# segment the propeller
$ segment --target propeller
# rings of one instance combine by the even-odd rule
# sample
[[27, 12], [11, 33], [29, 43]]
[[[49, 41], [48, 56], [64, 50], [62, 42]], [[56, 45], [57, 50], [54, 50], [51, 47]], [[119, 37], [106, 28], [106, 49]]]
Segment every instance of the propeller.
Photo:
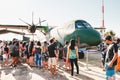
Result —
[[[34, 20], [33, 19], [34, 13], [32, 11], [32, 24], [30, 24], [19, 18], [19, 20], [20, 20], [29, 26], [28, 27], [28, 28], [31, 33], [35, 33], [37, 27], [39, 27], [43, 28], [43, 26], [41, 26], [41, 23], [47, 21], [45, 20], [40, 21], [42, 20], [39, 18], [39, 23], [38, 24], [34, 24]], [[39, 25], [39, 26], [36, 25], [40, 24]], [[42, 31], [42, 33], [43, 33], [43, 32]], [[44, 34], [45, 34], [45, 33], [44, 32]]]
[[33, 15], [34, 15], [32, 11], [32, 24], [30, 24], [19, 18], [19, 20], [20, 20], [29, 26], [28, 27], [28, 28], [31, 33], [35, 33], [37, 27], [36, 26], [33, 21]]

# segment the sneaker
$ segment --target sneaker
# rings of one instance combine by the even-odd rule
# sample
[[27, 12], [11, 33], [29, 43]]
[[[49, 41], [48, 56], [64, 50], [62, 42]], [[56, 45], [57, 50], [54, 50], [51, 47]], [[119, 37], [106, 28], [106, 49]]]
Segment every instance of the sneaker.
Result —
[[105, 69], [102, 70], [105, 71]]
[[13, 65], [13, 67], [16, 67], [18, 65]]
[[74, 75], [77, 76], [79, 76], [79, 74]]

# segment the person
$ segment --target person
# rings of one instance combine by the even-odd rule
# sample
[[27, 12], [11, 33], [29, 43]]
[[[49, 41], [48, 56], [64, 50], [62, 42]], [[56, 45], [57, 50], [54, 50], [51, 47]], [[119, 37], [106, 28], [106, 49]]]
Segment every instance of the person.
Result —
[[[57, 54], [56, 54], [56, 49], [54, 44], [54, 39], [50, 39], [50, 45], [48, 46], [49, 60], [48, 60], [49, 66], [50, 66], [50, 72], [51, 72], [51, 74], [54, 74], [55, 75], [56, 74], [56, 56]], [[54, 66], [54, 70], [53, 70], [52, 66]], [[53, 72], [53, 71], [55, 71]]]
[[101, 59], [103, 71], [105, 71], [105, 59], [107, 48], [107, 47], [104, 41], [101, 43], [100, 42], [100, 47], [101, 55]]
[[20, 50], [19, 45], [19, 41], [17, 41], [15, 45], [16, 49], [15, 51], [16, 57], [15, 64], [16, 66], [19, 62], [19, 48]]
[[31, 41], [29, 47], [28, 47], [29, 59], [29, 64], [32, 68], [34, 65], [34, 41]]
[[117, 62], [118, 52], [118, 48], [116, 43], [114, 43], [111, 36], [107, 36], [105, 39], [106, 44], [108, 44], [106, 55], [105, 61], [106, 65], [105, 63], [106, 73], [106, 80], [115, 80], [115, 69], [114, 69]]
[[65, 66], [66, 70], [71, 70], [70, 61], [70, 59], [68, 59], [68, 62], [66, 61], [67, 57], [67, 49], [69, 45], [69, 42], [67, 41], [66, 40], [65, 45], [63, 49], [63, 55]]
[[63, 59], [63, 45], [61, 43], [58, 49], [59, 53], [59, 59]]
[[[59, 49], [58, 42], [53, 36], [52, 40], [53, 38], [53, 43], [56, 50], [56, 60], [57, 62], [56, 63], [58, 64], [59, 58]], [[58, 65], [58, 66], [59, 66], [60, 65]]]
[[3, 55], [3, 65], [6, 66], [8, 65], [8, 61], [9, 51], [8, 43], [6, 41], [5, 44]]
[[37, 45], [34, 46], [35, 50], [35, 57], [36, 61], [35, 59], [36, 67], [40, 68], [41, 66], [41, 51], [42, 49], [40, 40], [39, 42], [38, 40]]
[[115, 74], [116, 80], [120, 80], [120, 38], [117, 38], [117, 43], [116, 41], [118, 48], [118, 52], [117, 65], [115, 67], [115, 72], [116, 70]]
[[48, 44], [45, 40], [43, 47], [42, 45], [42, 64], [43, 68], [46, 68], [47, 70], [48, 66], [48, 60], [49, 56], [48, 55]]
[[11, 41], [9, 43], [9, 53], [12, 58], [12, 62], [11, 62], [10, 66], [13, 66], [14, 56], [13, 58], [14, 52], [14, 46], [15, 42]]
[[25, 52], [26, 59], [26, 63], [29, 64], [29, 54], [28, 50], [29, 46], [29, 41], [27, 41], [25, 47], [26, 47]]
[[3, 46], [3, 42], [4, 41], [0, 40], [0, 59], [3, 60], [3, 56], [2, 58], [4, 49]]
[[10, 66], [15, 67], [17, 66], [19, 54], [19, 45], [18, 41], [13, 41], [13, 44], [10, 44], [10, 54], [12, 58], [12, 62], [11, 62]]
[[23, 61], [24, 63], [26, 58], [25, 52], [26, 50], [26, 45], [25, 47], [26, 43], [24, 42], [20, 43], [22, 44], [20, 47], [20, 56]]
[[77, 71], [77, 76], [79, 74], [79, 70], [78, 61], [78, 48], [75, 43], [75, 40], [73, 38], [70, 42], [70, 47], [69, 45], [67, 52], [68, 50], [67, 57], [67, 62], [70, 57], [71, 70], [71, 76], [73, 76], [74, 72], [73, 74], [74, 70], [74, 64], [75, 64]]

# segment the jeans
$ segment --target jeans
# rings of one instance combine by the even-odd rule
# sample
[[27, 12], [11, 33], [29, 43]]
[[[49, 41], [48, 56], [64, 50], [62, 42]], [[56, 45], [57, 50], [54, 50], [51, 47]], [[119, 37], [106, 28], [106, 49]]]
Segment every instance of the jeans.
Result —
[[37, 53], [35, 55], [35, 62], [37, 67], [40, 67], [41, 65], [41, 54]]
[[79, 74], [79, 67], [77, 62], [77, 58], [73, 59], [70, 59], [71, 67], [71, 74], [73, 77], [74, 67], [74, 63], [75, 65], [77, 70], [77, 74]]

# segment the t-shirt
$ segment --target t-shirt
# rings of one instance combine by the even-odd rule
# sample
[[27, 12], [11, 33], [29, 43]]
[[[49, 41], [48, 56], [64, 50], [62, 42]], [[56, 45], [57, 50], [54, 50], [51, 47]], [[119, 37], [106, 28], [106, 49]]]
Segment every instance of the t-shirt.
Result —
[[64, 46], [64, 56], [66, 59], [67, 53], [67, 46]]
[[9, 48], [7, 46], [4, 48], [4, 52], [5, 50], [7, 54], [9, 50]]
[[73, 59], [77, 58], [76, 54], [76, 50], [74, 49], [75, 50], [70, 50], [70, 57], [68, 58]]
[[49, 57], [56, 57], [54, 50], [56, 50], [55, 46], [56, 45], [52, 44], [48, 46]]
[[15, 45], [10, 45], [10, 53], [15, 53]]
[[37, 53], [41, 54], [41, 50], [40, 47], [35, 47], [36, 51], [36, 53]]
[[21, 46], [21, 48], [20, 48], [22, 52], [22, 53], [26, 53], [25, 52], [26, 47], [25, 46]]
[[[106, 60], [111, 61], [114, 55], [114, 53], [117, 53], [118, 51], [118, 47], [116, 43], [111, 43], [114, 45], [108, 49], [108, 59]], [[113, 66], [115, 66], [117, 62], [117, 59], [113, 64]]]

